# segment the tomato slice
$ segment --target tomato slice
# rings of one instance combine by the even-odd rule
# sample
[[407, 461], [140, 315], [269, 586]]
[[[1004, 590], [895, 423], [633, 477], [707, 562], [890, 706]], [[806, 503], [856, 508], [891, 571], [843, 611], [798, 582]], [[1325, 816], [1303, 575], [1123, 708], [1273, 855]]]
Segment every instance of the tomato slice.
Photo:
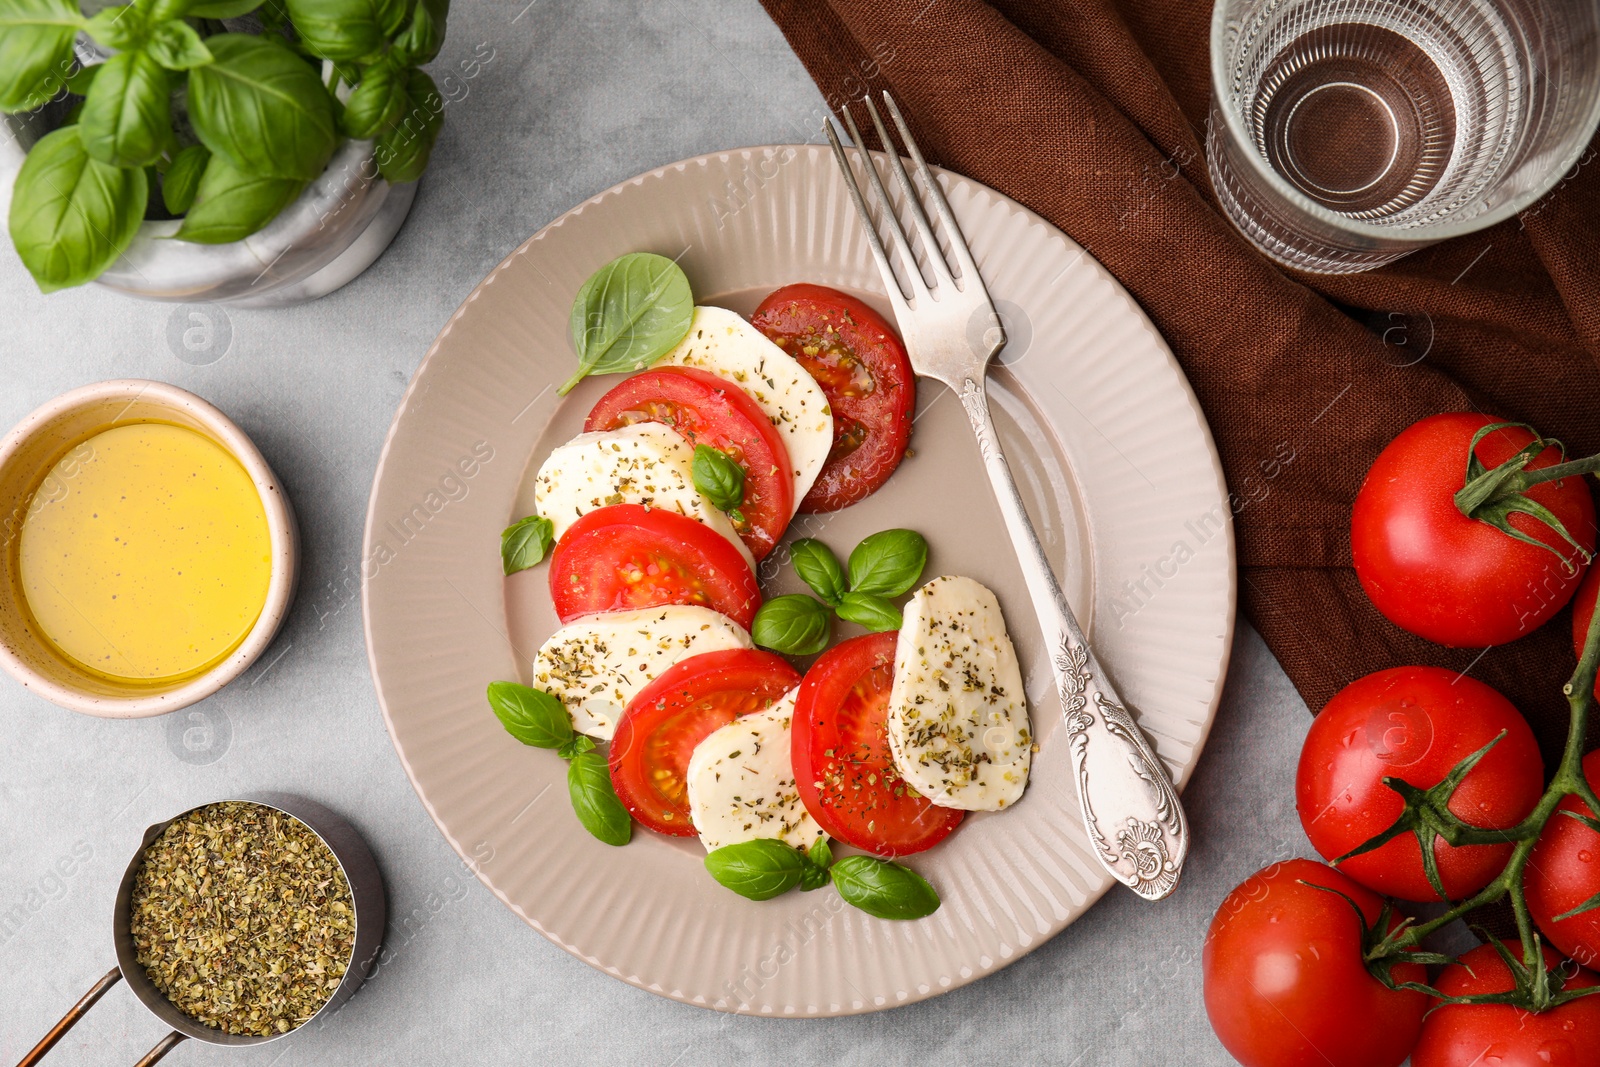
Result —
[[711, 607], [748, 630], [761, 600], [756, 578], [734, 544], [702, 523], [667, 510], [622, 503], [586, 513], [567, 530], [551, 554], [548, 582], [557, 615], [564, 624], [582, 615], [672, 605]]
[[741, 716], [768, 708], [801, 682], [800, 676], [785, 660], [769, 652], [752, 649], [734, 649], [691, 656], [663, 673], [630, 702], [618, 723], [609, 752], [612, 779], [618, 795], [635, 819], [658, 833], [676, 836], [695, 836], [687, 798], [687, 767], [695, 747], [715, 730]]
[[646, 371], [626, 379], [603, 396], [587, 416], [585, 432], [608, 430], [639, 422], [657, 422], [672, 427], [692, 445], [705, 444], [723, 451], [745, 470], [745, 497], [733, 524], [753, 556], [759, 561], [773, 550], [794, 515], [794, 479], [791, 459], [776, 427], [748, 394], [713, 374], [694, 368], [673, 367]]
[[915, 405], [915, 378], [904, 346], [886, 320], [862, 301], [831, 288], [803, 283], [782, 287], [765, 298], [750, 321], [770, 339], [801, 363], [816, 380], [829, 401], [834, 423], [834, 442], [826, 464], [800, 506], [800, 511], [825, 512], [840, 509], [873, 493], [891, 476], [907, 449]]
[[886, 730], [898, 632], [863, 635], [843, 642], [821, 656], [806, 675], [797, 698], [792, 733], [793, 761], [798, 791], [807, 809], [829, 835], [879, 856], [903, 856], [922, 851], [941, 841], [963, 819], [963, 811], [938, 807], [912, 789], [895, 770]]

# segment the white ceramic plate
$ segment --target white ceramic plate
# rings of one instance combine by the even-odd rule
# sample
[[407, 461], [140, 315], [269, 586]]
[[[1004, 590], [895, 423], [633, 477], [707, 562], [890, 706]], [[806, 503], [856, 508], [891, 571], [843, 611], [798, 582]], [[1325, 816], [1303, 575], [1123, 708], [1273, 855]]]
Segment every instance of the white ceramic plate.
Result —
[[[1011, 963], [1080, 916], [1112, 882], [1094, 861], [1082, 827], [1059, 712], [1037, 628], [960, 407], [936, 383], [921, 383], [912, 454], [881, 492], [844, 512], [799, 521], [795, 533], [821, 537], [843, 555], [864, 534], [893, 525], [921, 529], [933, 544], [928, 574], [963, 573], [997, 590], [1024, 665], [1040, 749], [1026, 797], [1008, 812], [972, 816], [942, 844], [908, 861], [938, 888], [944, 904], [931, 918], [905, 924], [876, 920], [843, 904], [831, 888], [755, 904], [719, 887], [704, 871], [695, 839], [665, 839], [637, 827], [632, 844], [614, 849], [589, 838], [570, 813], [561, 760], [510, 739], [485, 705], [484, 686], [493, 679], [527, 680], [531, 653], [554, 628], [542, 567], [505, 579], [499, 567], [499, 530], [532, 509], [531, 476], [550, 449], [577, 431], [591, 403], [617, 379], [591, 379], [563, 400], [554, 391], [573, 366], [566, 324], [574, 293], [596, 267], [625, 252], [651, 250], [679, 259], [699, 300], [748, 313], [767, 290], [801, 280], [850, 289], [887, 308], [859, 223], [825, 147], [781, 146], [706, 155], [643, 174], [571, 210], [510, 255], [467, 299], [436, 339], [397, 413], [376, 474], [364, 538], [364, 607], [370, 662], [387, 725], [416, 791], [449, 841], [502, 900], [542, 934], [592, 965], [647, 990], [694, 1004], [754, 1014], [812, 1016], [872, 1011], [935, 995]], [[1082, 249], [1020, 204], [948, 172], [940, 176], [1012, 339], [990, 393], [1003, 444], [1068, 595], [1116, 682], [1180, 784], [1193, 769], [1220, 695], [1234, 624], [1235, 580], [1229, 509], [1220, 468], [1203, 416], [1170, 353], [1124, 290]], [[794, 581], [768, 561], [768, 594]]]

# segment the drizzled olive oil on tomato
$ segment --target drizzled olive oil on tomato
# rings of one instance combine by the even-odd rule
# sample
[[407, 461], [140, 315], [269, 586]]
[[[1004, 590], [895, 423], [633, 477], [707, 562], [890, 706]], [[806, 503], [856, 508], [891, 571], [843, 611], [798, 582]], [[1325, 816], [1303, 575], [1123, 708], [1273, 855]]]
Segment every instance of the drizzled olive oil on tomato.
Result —
[[44, 480], [54, 490], [44, 499], [37, 492], [18, 542], [18, 573], [27, 604], [40, 630], [63, 655], [95, 673], [115, 679], [155, 682], [198, 674], [237, 648], [257, 620], [266, 600], [271, 570], [270, 538], [263, 503], [248, 473], [228, 451], [195, 430], [167, 423], [147, 422], [117, 426], [100, 432], [63, 458]]

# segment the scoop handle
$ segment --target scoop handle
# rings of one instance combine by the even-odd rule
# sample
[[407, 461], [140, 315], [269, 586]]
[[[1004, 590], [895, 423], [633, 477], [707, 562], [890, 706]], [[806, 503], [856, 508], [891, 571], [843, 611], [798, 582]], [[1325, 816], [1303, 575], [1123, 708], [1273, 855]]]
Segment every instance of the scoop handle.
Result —
[[52, 1048], [122, 976], [120, 968], [114, 968], [95, 983], [85, 995], [59, 1020], [36, 1046], [18, 1062], [17, 1067], [34, 1067]]
[[158, 1062], [173, 1048], [186, 1039], [186, 1035], [173, 1030], [152, 1048], [145, 1056], [138, 1060], [134, 1067], [150, 1067]]

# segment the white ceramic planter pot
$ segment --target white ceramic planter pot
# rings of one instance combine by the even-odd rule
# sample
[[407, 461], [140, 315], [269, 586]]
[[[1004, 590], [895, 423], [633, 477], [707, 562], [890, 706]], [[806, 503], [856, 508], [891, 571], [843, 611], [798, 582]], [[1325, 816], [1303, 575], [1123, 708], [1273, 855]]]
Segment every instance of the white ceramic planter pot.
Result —
[[[144, 222], [128, 250], [94, 283], [143, 299], [178, 302], [213, 302], [242, 307], [284, 306], [312, 300], [338, 289], [366, 269], [389, 245], [410, 211], [417, 183], [393, 184], [376, 177], [371, 141], [346, 141], [341, 144], [323, 174], [307, 186], [301, 196], [263, 229], [241, 241], [211, 246], [170, 239], [182, 224], [177, 220]], [[12, 188], [28, 149], [54, 125], [55, 108], [47, 107], [36, 113], [0, 116], [0, 225], [8, 217]]]

